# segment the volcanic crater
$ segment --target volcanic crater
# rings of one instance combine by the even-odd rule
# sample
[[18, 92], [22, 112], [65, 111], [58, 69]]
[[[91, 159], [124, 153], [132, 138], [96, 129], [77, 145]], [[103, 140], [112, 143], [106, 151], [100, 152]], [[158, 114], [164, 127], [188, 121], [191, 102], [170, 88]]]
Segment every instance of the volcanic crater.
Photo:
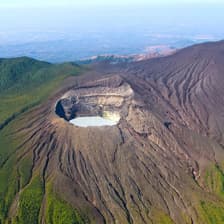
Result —
[[58, 116], [65, 119], [66, 121], [70, 121], [76, 118], [82, 117], [83, 118], [87, 117], [87, 118], [91, 117], [95, 118], [100, 117], [110, 120], [117, 124], [122, 120], [124, 120], [127, 116], [129, 107], [133, 100], [134, 94], [133, 90], [128, 83], [124, 82], [122, 78], [118, 76], [113, 76], [111, 77], [105, 78], [97, 80], [93, 85], [93, 83], [82, 85], [78, 87], [71, 89], [63, 94], [57, 102], [56, 105], [55, 111]]

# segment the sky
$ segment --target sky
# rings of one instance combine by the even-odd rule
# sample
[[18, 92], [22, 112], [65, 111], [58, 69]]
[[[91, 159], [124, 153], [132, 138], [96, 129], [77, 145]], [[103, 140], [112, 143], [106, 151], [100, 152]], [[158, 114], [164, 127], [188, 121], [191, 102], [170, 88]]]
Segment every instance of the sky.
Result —
[[148, 27], [157, 26], [162, 31], [165, 26], [181, 26], [184, 24], [190, 26], [194, 25], [190, 32], [194, 29], [198, 29], [198, 26], [213, 27], [218, 31], [224, 20], [223, 10], [224, 12], [224, 0], [0, 0], [0, 42], [2, 37], [1, 32], [9, 31], [18, 34], [25, 30], [32, 29], [37, 31], [56, 30], [65, 32], [64, 28], [69, 27], [74, 33], [76, 30], [81, 32], [82, 27], [89, 30], [101, 30], [106, 31], [111, 28], [118, 26], [128, 27], [135, 25], [143, 29], [148, 29]]
[[[74, 52], [80, 52], [83, 56], [87, 52], [88, 56], [110, 52], [127, 53], [126, 49], [136, 52], [153, 44], [162, 44], [174, 42], [179, 46], [179, 41], [186, 43], [194, 41], [196, 39], [215, 40], [224, 39], [223, 20], [224, 22], [224, 0], [0, 0], [0, 58], [4, 47], [13, 46], [5, 51], [12, 54], [6, 56], [27, 55], [27, 51], [33, 53], [28, 55], [33, 57], [38, 51], [38, 55], [43, 52], [50, 56], [55, 49], [60, 48], [56, 55], [62, 54], [66, 47], [70, 51], [71, 41], [74, 46]], [[48, 43], [43, 47], [39, 47], [38, 43]]]
[[224, 0], [105, 0], [54, 0], [1, 0], [0, 4], [0, 8], [3, 7], [37, 7], [58, 6], [68, 6], [75, 5], [73, 6], [83, 5], [89, 5], [87, 6], [94, 5], [125, 5], [136, 4], [141, 5], [139, 4], [146, 5], [163, 5], [176, 4], [174, 5], [183, 4], [211, 4], [222, 4]]

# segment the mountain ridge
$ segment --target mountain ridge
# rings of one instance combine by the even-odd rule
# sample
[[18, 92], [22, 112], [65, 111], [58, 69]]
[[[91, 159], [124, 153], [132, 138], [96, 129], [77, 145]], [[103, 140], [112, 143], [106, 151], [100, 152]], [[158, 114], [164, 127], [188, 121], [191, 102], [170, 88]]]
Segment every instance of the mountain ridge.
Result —
[[[92, 65], [80, 76], [72, 77], [61, 85], [59, 90], [39, 105], [21, 114], [0, 132], [0, 159], [1, 198], [4, 203], [0, 203], [0, 218], [2, 223], [72, 223], [112, 223], [133, 224], [146, 223], [205, 224], [222, 223], [224, 211], [223, 185], [224, 181], [223, 115], [224, 109], [223, 89], [224, 79], [224, 41], [198, 45], [181, 50], [171, 56], [130, 63], [123, 63], [114, 65], [102, 63]], [[119, 113], [121, 118], [118, 126], [106, 127], [81, 128], [74, 126], [66, 120], [79, 115], [84, 111], [89, 116], [106, 111]], [[57, 115], [56, 107], [59, 102], [66, 113]]]

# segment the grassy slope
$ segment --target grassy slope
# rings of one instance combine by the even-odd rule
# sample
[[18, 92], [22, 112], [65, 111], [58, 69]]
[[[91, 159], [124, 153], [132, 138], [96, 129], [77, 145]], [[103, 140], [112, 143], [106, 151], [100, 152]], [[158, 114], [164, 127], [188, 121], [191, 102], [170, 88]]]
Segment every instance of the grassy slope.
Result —
[[[42, 62], [27, 58], [18, 58], [16, 59], [0, 59], [0, 134], [0, 223], [9, 223], [13, 220], [13, 223], [38, 223], [39, 216], [39, 212], [43, 196], [43, 191], [41, 181], [37, 176], [31, 178], [32, 160], [32, 156], [28, 155], [22, 160], [18, 164], [15, 151], [17, 147], [20, 143], [23, 136], [16, 136], [11, 135], [14, 130], [19, 127], [19, 122], [15, 119], [17, 115], [39, 104], [49, 96], [67, 76], [80, 74], [80, 68], [73, 64], [69, 63], [58, 65], [53, 65], [48, 63]], [[61, 223], [70, 223], [71, 218], [77, 217], [78, 223], [82, 223], [80, 216], [67, 205], [55, 197], [49, 192], [49, 215], [47, 214], [48, 219], [56, 220], [58, 213], [63, 215]], [[10, 207], [15, 199], [18, 195], [19, 188], [23, 189], [19, 196], [19, 208], [15, 209], [17, 212], [13, 214], [16, 218], [10, 221], [7, 217], [10, 212]], [[56, 223], [50, 221], [47, 223]], [[1, 126], [2, 123], [6, 125]]]
[[208, 194], [210, 193], [216, 197], [216, 200], [211, 201], [205, 200], [201, 200], [199, 205], [198, 208], [198, 213], [202, 221], [202, 223], [206, 223], [213, 224], [224, 223], [224, 174], [220, 166], [214, 164], [207, 168], [207, 169], [203, 178], [204, 180], [204, 188], [207, 190]]
[[63, 64], [59, 65], [53, 65], [48, 63], [36, 61], [37, 60], [26, 58], [20, 58], [16, 59], [11, 59], [0, 61], [0, 124], [10, 117], [14, 114], [18, 113], [38, 103], [48, 96], [51, 91], [53, 91], [62, 80], [69, 75], [74, 75], [79, 72], [80, 68], [70, 63]]
[[61, 199], [60, 198], [52, 189], [51, 183], [48, 183], [47, 190], [47, 194], [46, 213], [46, 223], [51, 224], [62, 224], [66, 223], [75, 224], [81, 224], [88, 223], [88, 219], [84, 217], [83, 217], [74, 209], [67, 203]]
[[40, 178], [37, 175], [32, 181], [22, 192], [20, 196], [20, 200], [18, 212], [18, 216], [14, 219], [14, 223], [23, 224], [23, 223], [27, 223], [38, 224], [39, 222], [39, 214], [41, 206], [41, 201], [42, 203], [44, 193], [43, 188], [43, 184]]

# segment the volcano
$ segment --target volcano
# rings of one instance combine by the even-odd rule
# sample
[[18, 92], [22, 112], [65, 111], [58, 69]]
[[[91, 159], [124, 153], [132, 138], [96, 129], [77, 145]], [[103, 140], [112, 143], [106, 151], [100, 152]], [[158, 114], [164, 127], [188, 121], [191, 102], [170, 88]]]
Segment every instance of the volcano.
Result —
[[[0, 192], [2, 197], [0, 223], [59, 223], [156, 224], [201, 224], [224, 223], [224, 88], [224, 41], [202, 44], [183, 49], [170, 56], [128, 63], [112, 64], [105, 62], [89, 65], [80, 76], [68, 77], [55, 89], [47, 99], [12, 118], [0, 131], [1, 146], [10, 145], [10, 152], [5, 159], [1, 160], [0, 176], [1, 182], [10, 177], [3, 177], [3, 171], [8, 169], [16, 187], [8, 186], [7, 190]], [[110, 126], [79, 127], [70, 123], [72, 119], [86, 116], [97, 116], [116, 120], [117, 124]]]

